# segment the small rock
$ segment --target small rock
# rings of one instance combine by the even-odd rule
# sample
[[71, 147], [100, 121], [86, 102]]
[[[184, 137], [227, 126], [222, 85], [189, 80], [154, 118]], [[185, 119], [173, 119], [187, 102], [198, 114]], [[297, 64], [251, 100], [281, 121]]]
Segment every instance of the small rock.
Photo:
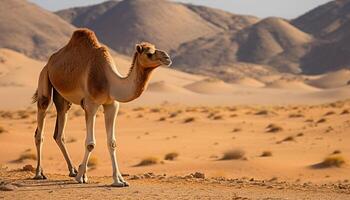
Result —
[[133, 180], [138, 180], [142, 178], [143, 177], [141, 177], [137, 175], [133, 175], [128, 179]]
[[198, 178], [203, 179], [205, 178], [205, 174], [200, 172], [194, 172], [196, 173], [192, 174], [194, 178]]
[[6, 184], [4, 185], [0, 185], [0, 191], [13, 191], [17, 189], [17, 187], [11, 184]]
[[35, 169], [32, 165], [28, 164], [29, 165], [25, 165], [22, 169], [24, 171], [33, 171], [31, 172], [35, 171]]

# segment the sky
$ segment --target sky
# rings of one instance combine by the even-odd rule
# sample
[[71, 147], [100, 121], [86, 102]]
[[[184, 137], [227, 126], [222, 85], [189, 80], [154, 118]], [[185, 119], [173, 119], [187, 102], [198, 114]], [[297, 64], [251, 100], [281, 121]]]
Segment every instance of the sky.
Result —
[[[322, 4], [329, 2], [331, 0], [175, 0], [181, 2], [190, 3], [198, 5], [203, 5], [218, 8], [232, 12], [238, 14], [247, 14], [256, 16], [261, 17], [265, 17], [274, 16], [281, 17], [289, 19], [295, 18], [300, 15]], [[54, 11], [66, 8], [100, 3], [105, 0], [29, 0], [49, 10]]]

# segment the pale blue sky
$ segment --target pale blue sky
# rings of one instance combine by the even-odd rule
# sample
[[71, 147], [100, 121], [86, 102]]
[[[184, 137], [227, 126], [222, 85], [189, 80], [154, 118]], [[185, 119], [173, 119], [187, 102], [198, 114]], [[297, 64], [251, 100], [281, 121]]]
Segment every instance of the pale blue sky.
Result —
[[[178, 1], [200, 5], [204, 5], [212, 7], [220, 8], [234, 13], [241, 14], [247, 14], [254, 15], [259, 17], [276, 16], [287, 18], [289, 19], [294, 18], [320, 5], [330, 1], [331, 0], [175, 0]], [[54, 11], [66, 8], [94, 4], [99, 3], [105, 0], [28, 0], [48, 9]]]

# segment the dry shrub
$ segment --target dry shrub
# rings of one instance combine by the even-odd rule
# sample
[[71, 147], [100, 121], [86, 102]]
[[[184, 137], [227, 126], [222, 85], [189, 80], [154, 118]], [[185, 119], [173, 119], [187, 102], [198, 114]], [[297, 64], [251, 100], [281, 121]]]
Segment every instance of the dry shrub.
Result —
[[338, 155], [333, 155], [326, 157], [322, 162], [312, 166], [314, 168], [327, 168], [336, 167], [340, 167], [346, 163], [344, 158], [342, 156]]
[[25, 160], [36, 160], [37, 158], [36, 154], [29, 151], [25, 151], [27, 152], [22, 153], [18, 159], [14, 161], [19, 162], [23, 162]]
[[149, 112], [157, 113], [161, 112], [161, 109], [159, 108], [153, 108], [149, 110], [151, 111]]
[[270, 133], [274, 133], [279, 132], [283, 130], [283, 128], [277, 125], [273, 124], [269, 124], [266, 128], [266, 132]]
[[190, 123], [195, 121], [195, 118], [193, 117], [189, 117], [187, 118], [182, 122], [186, 123]]
[[235, 160], [244, 159], [245, 152], [243, 150], [237, 149], [233, 149], [235, 150], [229, 150], [225, 152], [224, 153], [221, 159], [219, 160]]
[[66, 139], [66, 143], [73, 143], [77, 141], [77, 139], [73, 137], [70, 137]]
[[239, 128], [235, 128], [231, 131], [234, 132], [239, 132], [243, 129]]
[[325, 112], [324, 116], [334, 115], [336, 113], [334, 111], [330, 111], [326, 113]]
[[294, 136], [289, 136], [285, 138], [282, 140], [282, 142], [295, 141], [295, 140]]
[[214, 115], [213, 120], [222, 120], [223, 118], [223, 116], [219, 115], [215, 116]]
[[142, 160], [141, 161], [140, 163], [135, 166], [145, 166], [154, 165], [158, 163], [158, 158], [154, 157], [148, 157]]
[[174, 113], [170, 113], [169, 118], [173, 118], [177, 116], [179, 113], [177, 112], [172, 112]]
[[166, 117], [160, 117], [158, 121], [166, 121]]
[[350, 113], [348, 109], [344, 109], [340, 114], [342, 115], [349, 114]]
[[7, 132], [6, 131], [6, 129], [0, 126], [0, 134], [3, 133]]
[[267, 110], [262, 110], [257, 112], [256, 111], [255, 115], [268, 115], [269, 113], [269, 111]]
[[327, 120], [324, 118], [322, 118], [315, 123], [325, 123]]
[[172, 161], [176, 159], [179, 155], [177, 152], [170, 152], [172, 153], [167, 153], [164, 158], [164, 160], [171, 160]]
[[289, 118], [301, 118], [305, 116], [302, 114], [297, 114], [299, 113], [295, 114], [291, 114], [290, 113]]
[[96, 169], [98, 164], [98, 158], [93, 156], [91, 156], [88, 161], [87, 166], [91, 169]]
[[295, 136], [300, 137], [304, 136], [304, 133], [299, 133]]
[[261, 155], [259, 156], [264, 157], [271, 157], [272, 156], [272, 152], [270, 151], [263, 151]]
[[142, 107], [136, 107], [138, 108], [134, 108], [133, 111], [142, 111], [146, 109]]
[[340, 150], [336, 150], [332, 152], [333, 156], [335, 154], [340, 154], [342, 152]]

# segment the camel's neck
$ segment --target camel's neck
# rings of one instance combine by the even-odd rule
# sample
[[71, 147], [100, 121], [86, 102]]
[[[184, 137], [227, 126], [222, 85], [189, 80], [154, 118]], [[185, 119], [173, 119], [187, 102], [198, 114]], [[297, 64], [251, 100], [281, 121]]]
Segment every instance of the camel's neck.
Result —
[[152, 68], [142, 68], [138, 60], [137, 53], [135, 53], [133, 59], [131, 67], [129, 72], [126, 77], [122, 77], [118, 72], [113, 70], [114, 69], [110, 67], [111, 71], [106, 73], [108, 73], [110, 88], [110, 96], [115, 100], [119, 102], [129, 102], [137, 98], [141, 95], [145, 88], [148, 81], [153, 70]]

